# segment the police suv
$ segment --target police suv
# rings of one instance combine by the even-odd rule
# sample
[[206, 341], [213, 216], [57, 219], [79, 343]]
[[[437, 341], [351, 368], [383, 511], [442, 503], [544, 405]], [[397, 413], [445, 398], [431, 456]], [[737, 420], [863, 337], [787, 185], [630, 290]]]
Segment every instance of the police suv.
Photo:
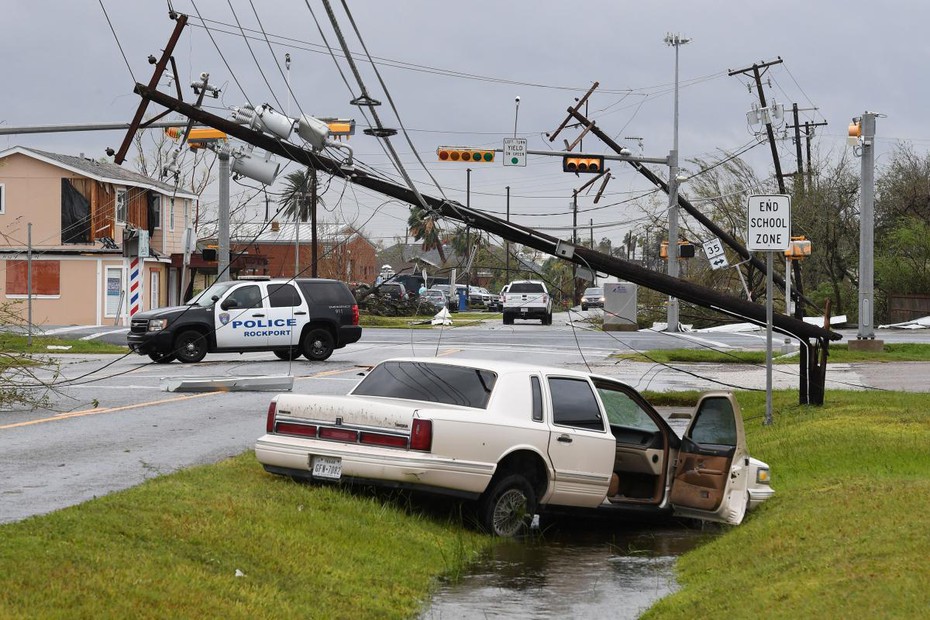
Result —
[[243, 280], [217, 282], [194, 298], [185, 306], [162, 308], [136, 314], [131, 321], [131, 328], [127, 338], [130, 349], [159, 363], [168, 363], [176, 359], [185, 363], [200, 362], [207, 353], [222, 352], [271, 351], [280, 359], [291, 360], [303, 355], [313, 361], [324, 361], [337, 349], [358, 341], [363, 330], [359, 325], [359, 310], [354, 296], [343, 281], [323, 279], [270, 279], [265, 281]]

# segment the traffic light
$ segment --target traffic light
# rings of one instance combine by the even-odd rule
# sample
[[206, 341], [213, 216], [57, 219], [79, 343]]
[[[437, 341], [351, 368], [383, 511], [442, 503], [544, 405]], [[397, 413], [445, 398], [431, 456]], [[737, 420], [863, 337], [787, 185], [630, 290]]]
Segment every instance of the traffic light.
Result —
[[573, 173], [599, 173], [603, 171], [604, 167], [604, 156], [563, 156], [563, 171]]
[[[678, 258], [682, 259], [685, 258], [694, 258], [695, 254], [695, 245], [688, 241], [678, 241]], [[660, 247], [660, 256], [663, 260], [668, 258], [668, 240], [662, 240]]]
[[487, 163], [493, 162], [495, 157], [495, 151], [492, 149], [479, 149], [464, 147], [449, 147], [441, 146], [437, 148], [437, 154], [440, 161]]
[[[188, 146], [192, 149], [204, 148], [208, 144], [220, 141], [226, 140], [227, 136], [224, 132], [211, 128], [192, 128], [189, 133], [187, 138]], [[183, 135], [183, 129], [179, 127], [170, 127], [165, 130], [166, 134], [173, 139], [177, 139]]]

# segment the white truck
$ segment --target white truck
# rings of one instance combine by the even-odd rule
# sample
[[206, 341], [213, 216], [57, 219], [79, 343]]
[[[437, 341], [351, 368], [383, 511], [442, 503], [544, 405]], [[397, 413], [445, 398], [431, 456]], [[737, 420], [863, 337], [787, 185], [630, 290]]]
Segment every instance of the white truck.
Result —
[[503, 324], [512, 325], [515, 319], [539, 319], [543, 325], [552, 325], [552, 300], [544, 282], [533, 280], [519, 280], [509, 283], [507, 292], [503, 294]]

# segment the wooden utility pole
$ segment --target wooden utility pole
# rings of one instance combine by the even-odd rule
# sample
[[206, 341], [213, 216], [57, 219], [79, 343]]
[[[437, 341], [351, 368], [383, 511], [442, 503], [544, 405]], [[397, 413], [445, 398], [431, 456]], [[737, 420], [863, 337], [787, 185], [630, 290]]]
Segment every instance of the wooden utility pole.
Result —
[[[756, 85], [761, 108], [765, 109], [767, 105], [765, 96], [761, 80], [762, 73], [760, 70], [784, 62], [779, 56], [777, 60], [759, 64], [754, 64], [750, 67], [738, 70], [729, 71], [728, 75], [733, 76], [739, 74], [745, 74], [752, 71]], [[780, 193], [784, 194], [786, 193], [783, 174], [778, 153], [771, 121], [765, 122], [767, 135], [774, 163]]]

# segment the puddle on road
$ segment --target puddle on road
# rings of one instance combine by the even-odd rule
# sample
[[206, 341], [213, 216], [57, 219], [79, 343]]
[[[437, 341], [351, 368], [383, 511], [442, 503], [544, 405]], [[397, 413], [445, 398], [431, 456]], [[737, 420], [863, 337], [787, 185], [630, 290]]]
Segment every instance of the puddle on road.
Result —
[[506, 618], [516, 619], [606, 617], [621, 619], [637, 617], [657, 600], [675, 591], [674, 564], [677, 557], [712, 537], [716, 532], [669, 525], [660, 527], [630, 526], [626, 524], [612, 525], [560, 524], [539, 538], [499, 543], [456, 583], [441, 586], [420, 618], [426, 620]]

